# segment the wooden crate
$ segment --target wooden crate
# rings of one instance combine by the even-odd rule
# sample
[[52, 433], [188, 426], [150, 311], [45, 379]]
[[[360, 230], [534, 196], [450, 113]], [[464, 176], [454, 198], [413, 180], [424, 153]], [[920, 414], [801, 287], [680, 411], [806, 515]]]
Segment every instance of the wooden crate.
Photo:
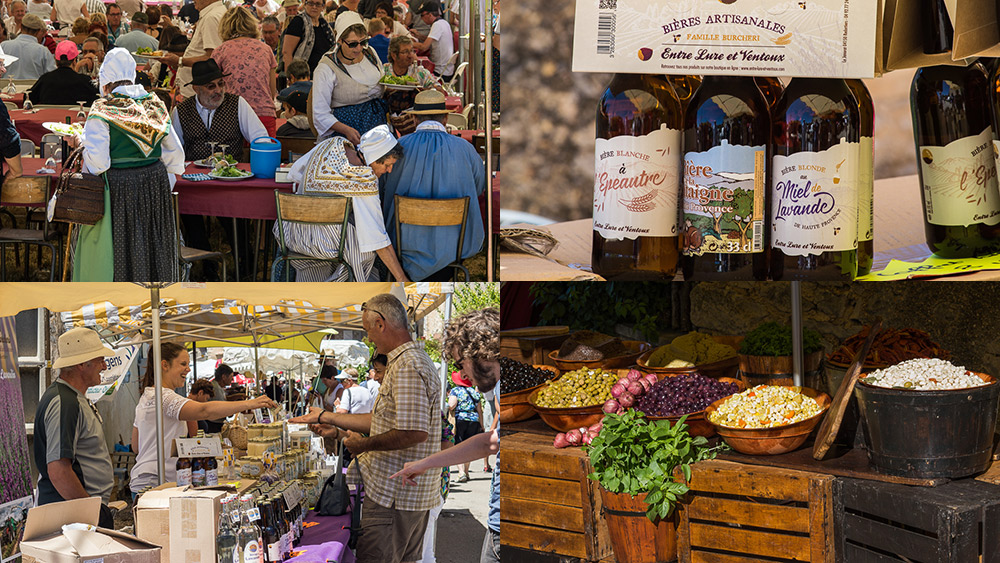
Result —
[[[547, 355], [552, 351], [557, 350], [568, 337], [569, 333], [550, 335], [552, 334], [534, 335], [524, 329], [519, 329], [515, 331], [500, 331], [500, 355], [531, 365], [554, 365]], [[547, 327], [539, 327], [543, 330]]]
[[580, 448], [555, 449], [552, 445], [553, 436], [520, 432], [501, 437], [501, 545], [593, 561], [598, 561], [612, 554], [607, 528], [601, 515], [602, 505], [597, 483], [585, 477], [591, 470], [588, 458]]
[[919, 561], [925, 563], [973, 562], [1000, 563], [1000, 486], [969, 479], [953, 482], [933, 488], [908, 486], [839, 477], [835, 485], [835, 546], [841, 562], [857, 563], [900, 561]]
[[781, 562], [808, 561], [815, 563], [830, 563], [834, 562], [833, 539], [833, 485], [836, 478], [829, 475], [709, 459], [692, 466], [691, 492], [681, 507], [678, 534], [679, 560], [683, 563], [747, 563], [765, 561]]

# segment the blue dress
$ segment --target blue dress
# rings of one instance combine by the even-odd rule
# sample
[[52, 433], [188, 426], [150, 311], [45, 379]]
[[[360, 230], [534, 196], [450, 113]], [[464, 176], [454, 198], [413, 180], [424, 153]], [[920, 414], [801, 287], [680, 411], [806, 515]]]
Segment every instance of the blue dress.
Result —
[[432, 227], [404, 225], [401, 230], [402, 242], [396, 240], [394, 195], [431, 199], [470, 197], [465, 236], [461, 257], [468, 258], [482, 250], [485, 234], [477, 197], [485, 191], [486, 183], [484, 162], [472, 144], [460, 137], [448, 134], [438, 122], [423, 122], [414, 132], [398, 139], [405, 155], [385, 177], [381, 192], [384, 219], [391, 243], [402, 252], [402, 266], [412, 281], [420, 281], [444, 268], [454, 261], [461, 227]]

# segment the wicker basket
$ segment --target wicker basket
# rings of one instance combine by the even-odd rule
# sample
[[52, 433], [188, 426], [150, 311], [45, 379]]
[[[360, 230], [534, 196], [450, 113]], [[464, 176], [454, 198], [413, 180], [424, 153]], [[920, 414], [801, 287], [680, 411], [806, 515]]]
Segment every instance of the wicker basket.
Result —
[[247, 429], [227, 421], [222, 430], [222, 436], [229, 439], [235, 449], [240, 450], [247, 450]]

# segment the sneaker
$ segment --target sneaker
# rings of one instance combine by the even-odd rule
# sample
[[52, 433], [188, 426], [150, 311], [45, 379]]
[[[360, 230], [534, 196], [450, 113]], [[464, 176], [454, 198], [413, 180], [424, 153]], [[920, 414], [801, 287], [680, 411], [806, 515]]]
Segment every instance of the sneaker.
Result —
[[483, 471], [487, 473], [492, 473], [493, 469], [491, 466], [485, 466]]
[[464, 474], [457, 479], [458, 484], [459, 483], [465, 483], [469, 481], [469, 476]]

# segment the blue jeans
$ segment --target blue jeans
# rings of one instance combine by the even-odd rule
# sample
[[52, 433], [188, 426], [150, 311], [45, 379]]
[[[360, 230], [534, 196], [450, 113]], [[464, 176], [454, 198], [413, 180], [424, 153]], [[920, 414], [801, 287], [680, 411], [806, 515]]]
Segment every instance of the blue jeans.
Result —
[[500, 563], [500, 533], [488, 528], [484, 541], [482, 550], [480, 563]]

